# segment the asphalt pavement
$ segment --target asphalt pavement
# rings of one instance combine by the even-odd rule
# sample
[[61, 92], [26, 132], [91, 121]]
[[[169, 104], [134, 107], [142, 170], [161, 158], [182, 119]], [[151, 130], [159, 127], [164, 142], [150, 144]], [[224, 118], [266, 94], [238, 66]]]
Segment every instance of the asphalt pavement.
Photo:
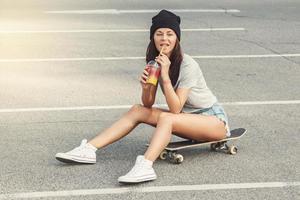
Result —
[[[288, 199], [295, 200], [300, 199], [299, 141], [300, 97], [300, 3], [296, 0], [284, 1], [215, 1], [129, 1], [39, 1], [29, 0], [25, 2], [0, 0], [0, 199], [173, 199]], [[144, 57], [149, 39], [149, 28], [151, 24], [151, 17], [163, 8], [172, 9], [182, 18], [182, 47], [184, 52], [194, 57], [199, 64], [209, 87], [227, 111], [231, 128], [245, 127], [248, 133], [235, 143], [238, 147], [238, 154], [232, 155], [210, 151], [209, 146], [183, 150], [184, 161], [180, 166], [160, 159], [153, 165], [159, 179], [136, 185], [120, 185], [116, 179], [130, 170], [134, 163], [136, 156], [144, 153], [154, 128], [144, 124], [140, 125], [125, 138], [97, 152], [97, 163], [93, 165], [66, 165], [55, 160], [55, 153], [67, 151], [79, 145], [82, 138], [90, 139], [117, 120], [134, 104], [140, 103], [141, 89], [138, 79], [145, 65]], [[159, 89], [156, 104], [163, 105], [167, 103]]]

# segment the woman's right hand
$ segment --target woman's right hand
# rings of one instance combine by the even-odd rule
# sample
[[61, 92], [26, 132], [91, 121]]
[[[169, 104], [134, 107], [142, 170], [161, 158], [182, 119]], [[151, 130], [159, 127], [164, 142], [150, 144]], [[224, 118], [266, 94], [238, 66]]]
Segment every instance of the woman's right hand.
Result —
[[143, 89], [144, 89], [148, 88], [146, 82], [148, 78], [149, 74], [149, 69], [150, 69], [147, 65], [146, 67], [143, 72], [143, 73], [140, 78], [139, 80]]

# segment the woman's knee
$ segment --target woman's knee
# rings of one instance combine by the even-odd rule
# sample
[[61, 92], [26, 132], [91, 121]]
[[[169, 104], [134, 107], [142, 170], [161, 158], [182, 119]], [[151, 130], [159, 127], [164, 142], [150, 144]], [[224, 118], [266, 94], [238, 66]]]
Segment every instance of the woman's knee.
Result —
[[143, 106], [144, 105], [138, 104], [134, 104], [128, 111], [127, 113], [131, 115], [136, 115], [144, 111]]
[[140, 104], [136, 104], [134, 105], [133, 105], [127, 113], [128, 114], [134, 118], [135, 120], [140, 121], [141, 121], [142, 117], [148, 114], [146, 113], [149, 112], [149, 108], [147, 108]]
[[[164, 121], [169, 118], [167, 115], [169, 112], [166, 110], [158, 108], [149, 108], [144, 106], [140, 104], [134, 104], [128, 112], [128, 114], [132, 117], [138, 122], [142, 123], [146, 123], [153, 126], [156, 126], [159, 121], [159, 120], [161, 116], [161, 120], [165, 120]], [[161, 115], [162, 113], [167, 113], [162, 115]]]
[[163, 112], [161, 113], [160, 114], [158, 119], [158, 123], [173, 123], [174, 114], [167, 112]]
[[143, 106], [144, 105], [138, 104], [134, 104], [130, 109], [128, 112], [135, 112], [140, 111]]

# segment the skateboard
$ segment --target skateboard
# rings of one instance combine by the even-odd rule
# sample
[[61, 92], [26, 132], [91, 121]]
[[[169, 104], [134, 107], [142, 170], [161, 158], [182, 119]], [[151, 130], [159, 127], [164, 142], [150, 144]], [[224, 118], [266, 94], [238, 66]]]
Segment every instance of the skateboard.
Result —
[[[228, 145], [227, 142], [231, 140], [235, 140], [240, 138], [246, 133], [246, 129], [242, 128], [236, 128], [238, 129], [231, 130], [231, 136], [227, 138], [221, 140], [215, 141], [202, 141], [186, 140], [177, 142], [173, 142], [169, 143], [167, 147], [162, 151], [160, 155], [160, 159], [165, 160], [168, 158], [171, 161], [177, 164], [178, 164], [182, 163], [184, 159], [182, 155], [176, 152], [178, 151], [178, 150], [206, 145], [210, 145], [211, 150], [216, 151], [222, 151], [233, 155], [237, 153], [237, 147], [233, 145]], [[149, 145], [148, 143], [147, 146]]]

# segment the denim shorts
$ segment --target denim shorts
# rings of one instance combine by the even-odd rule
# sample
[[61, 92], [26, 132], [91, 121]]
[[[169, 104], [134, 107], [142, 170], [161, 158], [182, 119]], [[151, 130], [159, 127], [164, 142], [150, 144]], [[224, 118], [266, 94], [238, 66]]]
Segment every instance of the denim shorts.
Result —
[[222, 106], [218, 103], [216, 103], [211, 107], [203, 109], [193, 112], [195, 114], [200, 114], [208, 116], [215, 116], [221, 120], [223, 122], [224, 122], [226, 130], [227, 130], [226, 136], [229, 137], [230, 135], [230, 131], [228, 123], [228, 119], [227, 115], [224, 110]]

